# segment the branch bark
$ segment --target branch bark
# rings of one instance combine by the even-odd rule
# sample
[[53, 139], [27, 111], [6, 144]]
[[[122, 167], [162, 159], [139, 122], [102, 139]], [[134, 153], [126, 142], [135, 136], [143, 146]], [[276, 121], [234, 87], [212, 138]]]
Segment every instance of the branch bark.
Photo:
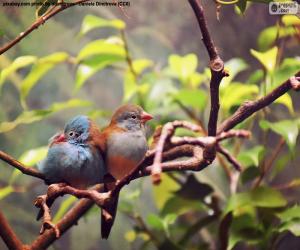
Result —
[[220, 134], [222, 132], [227, 131], [233, 128], [238, 124], [242, 122], [248, 118], [253, 114], [258, 111], [264, 108], [272, 103], [281, 96], [288, 92], [289, 90], [293, 89], [297, 92], [299, 90], [300, 86], [299, 80], [296, 79], [300, 77], [300, 71], [294, 76], [287, 80], [282, 84], [267, 95], [255, 101], [248, 101], [241, 105], [233, 115], [227, 119], [219, 126], [218, 131], [217, 133]]
[[201, 5], [199, 0], [188, 0], [196, 16], [202, 35], [202, 40], [205, 46], [209, 56], [210, 60], [209, 64], [211, 72], [210, 91], [211, 105], [208, 126], [208, 136], [215, 136], [217, 128], [218, 116], [220, 104], [219, 103], [219, 87], [223, 77], [228, 76], [228, 73], [224, 69], [224, 63], [222, 59], [221, 59], [212, 39], [208, 29], [204, 13], [203, 6]]
[[21, 242], [15, 233], [13, 229], [12, 229], [4, 216], [0, 210], [0, 235], [3, 240], [7, 246], [9, 250], [22, 250], [24, 249], [23, 246], [22, 242]]
[[52, 17], [61, 12], [71, 7], [82, 3], [92, 1], [90, 0], [78, 0], [72, 3], [64, 4], [60, 5], [57, 9], [55, 9], [49, 13], [45, 15], [40, 17], [28, 28], [23, 32], [20, 33], [16, 38], [9, 42], [7, 44], [0, 48], [0, 55], [2, 54], [14, 46], [27, 36], [33, 31], [43, 24]]

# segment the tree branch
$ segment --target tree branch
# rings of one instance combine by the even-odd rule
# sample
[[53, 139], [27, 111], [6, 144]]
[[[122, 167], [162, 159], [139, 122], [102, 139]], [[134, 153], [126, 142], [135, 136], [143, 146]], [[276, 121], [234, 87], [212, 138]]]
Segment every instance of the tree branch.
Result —
[[212, 39], [209, 32], [206, 21], [203, 8], [199, 1], [200, 0], [188, 0], [196, 16], [202, 35], [202, 40], [205, 46], [209, 56], [210, 60], [209, 66], [210, 66], [211, 73], [210, 90], [211, 106], [208, 125], [208, 136], [214, 136], [216, 135], [218, 116], [220, 104], [219, 103], [219, 88], [222, 78], [229, 75], [224, 69], [224, 63], [222, 59], [221, 59]]
[[92, 0], [78, 0], [72, 3], [66, 3], [59, 5], [59, 7], [55, 10], [54, 10], [47, 14], [38, 18], [32, 25], [23, 32], [22, 32], [13, 40], [9, 42], [2, 47], [0, 49], [0, 55], [2, 54], [18, 43], [27, 36], [33, 31], [43, 24], [52, 17], [61, 12], [73, 6], [86, 2], [90, 1]]
[[300, 89], [299, 76], [300, 78], [300, 71], [294, 76], [287, 80], [282, 84], [267, 95], [255, 101], [248, 101], [241, 105], [233, 115], [227, 119], [219, 126], [217, 134], [218, 133], [219, 134], [224, 131], [227, 131], [231, 129], [248, 118], [253, 114], [258, 111], [271, 104], [272, 103], [281, 96], [288, 92], [291, 89], [295, 89], [293, 90], [298, 91]]
[[2, 151], [0, 151], [0, 159], [1, 159], [7, 163], [11, 166], [14, 167], [19, 170], [24, 174], [39, 178], [40, 179], [45, 180], [45, 176], [40, 172], [36, 169], [32, 167], [28, 167], [24, 165], [20, 162], [15, 159], [9, 155], [5, 153]]
[[12, 228], [10, 226], [8, 222], [5, 218], [1, 211], [0, 212], [0, 235], [7, 247], [11, 250], [24, 250], [23, 245], [22, 243], [14, 232]]

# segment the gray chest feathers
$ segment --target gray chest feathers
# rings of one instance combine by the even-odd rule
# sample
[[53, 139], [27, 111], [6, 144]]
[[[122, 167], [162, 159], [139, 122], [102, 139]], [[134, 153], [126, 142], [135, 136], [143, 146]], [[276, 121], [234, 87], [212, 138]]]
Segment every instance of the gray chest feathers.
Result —
[[148, 149], [146, 138], [143, 131], [133, 131], [135, 132], [120, 133], [116, 133], [114, 134], [109, 138], [107, 146], [108, 154], [113, 157], [114, 156], [121, 156], [136, 162], [140, 162], [144, 157], [145, 154]]

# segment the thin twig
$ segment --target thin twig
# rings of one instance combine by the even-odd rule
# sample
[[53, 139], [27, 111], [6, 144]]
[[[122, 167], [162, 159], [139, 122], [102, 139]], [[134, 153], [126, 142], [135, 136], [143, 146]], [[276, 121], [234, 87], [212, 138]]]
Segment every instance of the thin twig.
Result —
[[253, 188], [255, 188], [259, 186], [266, 175], [270, 170], [271, 169], [274, 162], [280, 153], [285, 143], [285, 142], [284, 138], [281, 137], [269, 160], [262, 166], [262, 168], [260, 176], [256, 180], [254, 183]]
[[2, 54], [14, 46], [27, 36], [33, 31], [43, 24], [52, 17], [61, 12], [75, 5], [90, 1], [92, 0], [78, 0], [72, 3], [64, 4], [63, 4], [58, 8], [52, 12], [48, 13], [45, 15], [40, 17], [28, 28], [23, 32], [22, 32], [13, 40], [9, 42], [2, 47], [0, 49], [0, 55]]
[[8, 163], [8, 165], [18, 169], [19, 170], [24, 174], [39, 178], [40, 179], [45, 180], [45, 176], [40, 172], [34, 168], [25, 166], [25, 165], [15, 159], [9, 155], [5, 153], [2, 151], [0, 151], [0, 159], [1, 159], [7, 163]]
[[300, 77], [300, 71], [294, 76], [287, 80], [282, 84], [267, 95], [255, 101], [248, 101], [241, 105], [233, 115], [225, 120], [219, 127], [217, 133], [219, 134], [224, 131], [227, 131], [233, 128], [238, 124], [242, 122], [248, 118], [253, 114], [258, 111], [264, 108], [272, 103], [277, 99], [289, 91], [290, 89], [299, 90], [300, 88], [299, 80], [297, 80], [297, 77]]

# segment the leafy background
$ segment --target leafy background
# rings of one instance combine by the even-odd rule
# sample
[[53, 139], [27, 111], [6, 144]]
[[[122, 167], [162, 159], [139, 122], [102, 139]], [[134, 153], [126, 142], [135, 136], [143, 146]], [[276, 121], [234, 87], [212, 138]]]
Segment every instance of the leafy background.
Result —
[[[194, 16], [187, 1], [153, 1], [139, 0], [126, 10], [130, 18], [126, 18], [120, 9], [111, 7], [73, 7], [53, 18], [12, 49], [0, 57], [0, 149], [14, 156], [26, 165], [34, 165], [46, 155], [47, 141], [56, 131], [61, 130], [66, 120], [77, 114], [86, 114], [97, 121], [101, 127], [106, 125], [113, 109], [122, 103], [130, 101], [142, 105], [157, 118], [149, 125], [149, 135], [158, 124], [177, 119], [182, 119], [207, 124], [209, 102], [208, 93], [210, 72], [207, 67], [207, 54], [201, 43], [201, 35]], [[231, 141], [224, 144], [242, 163], [245, 169], [241, 175], [237, 175], [221, 157], [205, 170], [195, 174], [188, 173], [165, 175], [163, 183], [155, 188], [147, 178], [132, 183], [122, 191], [118, 216], [109, 241], [100, 240], [100, 222], [99, 209], [95, 208], [49, 249], [129, 249], [206, 249], [215, 247], [218, 241], [218, 227], [233, 215], [229, 238], [229, 248], [242, 249], [252, 246], [256, 249], [287, 249], [297, 249], [300, 234], [299, 191], [299, 141], [297, 141], [300, 124], [299, 115], [299, 98], [296, 93], [291, 92], [282, 97], [274, 104], [239, 126], [254, 131], [250, 141]], [[215, 5], [204, 1], [205, 10], [213, 37], [230, 73], [230, 77], [223, 80], [220, 91], [221, 99], [221, 121], [232, 114], [237, 107], [247, 99], [256, 99], [272, 90], [300, 68], [299, 51], [299, 19], [292, 16], [270, 16], [266, 4], [252, 4], [243, 15], [245, 0], [235, 5], [222, 6], [220, 20], [216, 18]], [[31, 242], [39, 232], [40, 222], [35, 221], [36, 210], [32, 203], [35, 197], [45, 191], [46, 187], [42, 182], [21, 175], [0, 161], [1, 168], [0, 183], [0, 206], [24, 242]], [[33, 22], [36, 14], [40, 15], [47, 9], [0, 7], [0, 41], [2, 45], [15, 37]], [[60, 200], [54, 209], [56, 222], [75, 201], [71, 196]], [[237, 187], [233, 187], [228, 177], [229, 172], [238, 179]], [[259, 187], [253, 188], [260, 176], [263, 180]], [[279, 153], [272, 162], [275, 148], [279, 148]], [[262, 170], [267, 166], [270, 170], [266, 173]], [[128, 56], [133, 63], [130, 67]], [[178, 134], [187, 134], [185, 130]]]

